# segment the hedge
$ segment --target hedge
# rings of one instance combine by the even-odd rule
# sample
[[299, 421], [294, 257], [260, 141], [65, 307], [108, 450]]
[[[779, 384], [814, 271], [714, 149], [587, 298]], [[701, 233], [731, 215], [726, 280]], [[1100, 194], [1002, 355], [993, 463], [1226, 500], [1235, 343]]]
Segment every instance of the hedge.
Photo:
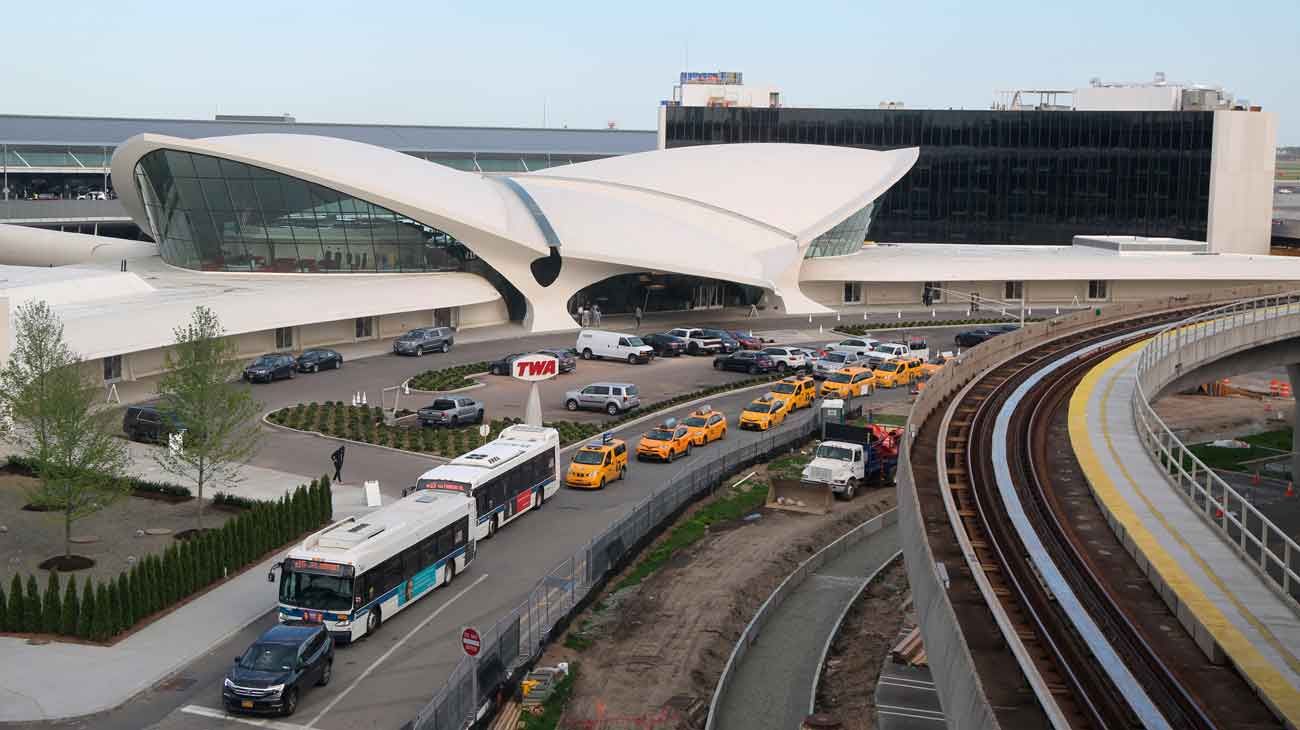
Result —
[[[340, 402], [328, 401], [323, 404], [302, 404], [273, 411], [266, 417], [272, 422], [286, 427], [405, 450], [447, 457], [454, 457], [469, 451], [482, 441], [476, 425], [459, 428], [405, 428], [390, 426], [385, 423], [383, 411], [379, 406], [352, 406]], [[558, 429], [561, 444], [566, 445], [586, 439], [646, 414], [693, 400], [777, 379], [781, 375], [772, 373], [699, 390], [656, 402], [609, 420], [593, 423], [587, 423], [562, 420], [544, 424]], [[495, 438], [504, 428], [523, 421], [516, 418], [492, 419], [488, 439]]]
[[34, 575], [12, 576], [8, 596], [0, 588], [0, 632], [57, 634], [104, 643], [201, 591], [332, 521], [332, 498], [330, 480], [324, 476], [272, 502], [260, 502], [224, 495], [223, 502], [247, 508], [220, 527], [206, 530], [193, 539], [169, 545], [161, 554], [147, 555], [110, 580], [95, 582], [88, 575], [78, 588], [76, 576], [68, 576], [66, 589], [60, 590], [60, 576], [51, 570], [43, 594]]
[[477, 362], [448, 368], [427, 370], [412, 377], [409, 382], [410, 387], [417, 390], [438, 392], [458, 389], [475, 385], [477, 382], [465, 376], [487, 372], [490, 364], [486, 361]]
[[[905, 329], [928, 327], [955, 326], [993, 324], [1017, 324], [1019, 319], [1013, 320], [1006, 317], [1000, 318], [973, 318], [954, 320], [941, 320], [933, 319], [861, 324], [838, 325], [831, 331], [842, 333], [851, 336], [860, 336], [880, 330]], [[1023, 321], [1028, 322], [1043, 321], [1045, 317], [1028, 317]]]
[[[186, 487], [177, 484], [155, 482], [128, 476], [125, 480], [131, 488], [132, 492], [143, 495], [158, 494], [178, 499], [192, 499], [192, 492]], [[7, 461], [9, 469], [16, 473], [28, 476], [37, 476], [36, 463], [34, 459], [16, 455], [10, 455]]]

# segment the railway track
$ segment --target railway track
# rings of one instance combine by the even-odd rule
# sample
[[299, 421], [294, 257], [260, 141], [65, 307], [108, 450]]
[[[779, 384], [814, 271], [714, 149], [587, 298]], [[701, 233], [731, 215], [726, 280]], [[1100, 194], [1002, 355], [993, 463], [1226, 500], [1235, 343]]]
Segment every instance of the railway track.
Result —
[[[1061, 445], [1064, 411], [1074, 387], [1093, 365], [1155, 327], [1188, 316], [1187, 310], [1110, 325], [1043, 344], [981, 375], [949, 403], [945, 428], [936, 439], [956, 511], [984, 578], [1050, 695], [1041, 725], [1059, 728], [1196, 728], [1241, 727], [1241, 719], [1250, 718], [1252, 727], [1276, 727], [1255, 706], [1236, 711], [1231, 694], [1242, 681], [1231, 669], [1213, 668], [1186, 636], [1171, 636], [1162, 621], [1179, 626], [1140, 571], [1115, 560], [1131, 562], [1091, 500], [1071, 451]], [[1246, 690], [1242, 702], [1259, 704]]]

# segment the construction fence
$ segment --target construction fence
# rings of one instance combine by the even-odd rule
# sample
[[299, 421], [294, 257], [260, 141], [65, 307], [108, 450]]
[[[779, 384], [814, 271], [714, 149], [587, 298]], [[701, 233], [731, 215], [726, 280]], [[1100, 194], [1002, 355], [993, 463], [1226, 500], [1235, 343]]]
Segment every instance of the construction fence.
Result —
[[415, 730], [461, 730], [490, 713], [497, 692], [508, 684], [517, 671], [535, 661], [549, 641], [605, 579], [619, 569], [681, 509], [703, 495], [712, 493], [726, 478], [747, 467], [801, 444], [820, 429], [819, 420], [814, 417], [764, 435], [756, 441], [723, 453], [695, 467], [674, 482], [642, 501], [630, 512], [553, 569], [532, 588], [528, 599], [482, 634], [482, 651], [476, 659], [462, 658], [442, 686], [408, 726]]

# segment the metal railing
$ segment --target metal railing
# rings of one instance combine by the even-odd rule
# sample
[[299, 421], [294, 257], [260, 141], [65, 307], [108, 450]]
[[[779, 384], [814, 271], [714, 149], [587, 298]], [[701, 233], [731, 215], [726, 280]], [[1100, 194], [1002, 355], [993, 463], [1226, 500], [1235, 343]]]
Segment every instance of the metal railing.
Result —
[[1185, 373], [1222, 355], [1300, 335], [1300, 291], [1238, 301], [1194, 316], [1166, 328], [1154, 336], [1139, 354], [1132, 409], [1140, 441], [1179, 493], [1286, 600], [1293, 610], [1300, 611], [1300, 546], [1190, 450], [1156, 414], [1151, 397]]
[[477, 719], [497, 691], [515, 670], [539, 657], [557, 626], [569, 618], [590, 594], [670, 518], [689, 503], [719, 486], [723, 479], [778, 452], [790, 449], [815, 434], [820, 426], [813, 417], [697, 465], [673, 483], [643, 500], [630, 512], [553, 569], [533, 587], [527, 600], [499, 620], [482, 638], [482, 652], [476, 659], [462, 658], [433, 698], [419, 711], [410, 726], [414, 730], [460, 730]]

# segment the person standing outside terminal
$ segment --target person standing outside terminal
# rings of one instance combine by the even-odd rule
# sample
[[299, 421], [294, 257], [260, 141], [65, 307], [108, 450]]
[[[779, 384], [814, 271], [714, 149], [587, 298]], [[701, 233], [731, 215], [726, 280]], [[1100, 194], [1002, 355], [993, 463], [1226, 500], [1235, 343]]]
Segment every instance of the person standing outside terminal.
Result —
[[599, 305], [593, 305], [592, 312], [593, 310], [594, 326], [598, 327], [601, 326], [601, 311]]
[[340, 444], [340, 447], [331, 454], [331, 460], [334, 466], [334, 474], [333, 481], [341, 484], [342, 478], [341, 472], [343, 467], [345, 455], [345, 446]]
[[583, 328], [587, 327], [590, 323], [590, 317], [589, 310], [584, 306], [580, 306], [579, 311], [580, 323]]
[[634, 310], [634, 315], [636, 330], [639, 331], [642, 322], [643, 316], [643, 311], [640, 306], [636, 306]]

